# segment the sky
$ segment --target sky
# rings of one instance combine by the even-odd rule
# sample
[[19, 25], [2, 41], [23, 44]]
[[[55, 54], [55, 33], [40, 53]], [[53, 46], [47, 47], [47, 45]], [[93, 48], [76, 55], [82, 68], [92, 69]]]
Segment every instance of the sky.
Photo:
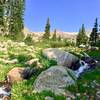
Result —
[[25, 27], [26, 27], [32, 31], [35, 32], [43, 32], [45, 30], [45, 26], [47, 21], [48, 16], [50, 19], [51, 31], [55, 31], [53, 30], [56, 29], [60, 31], [71, 32], [78, 32], [80, 27], [84, 24], [86, 30], [91, 30], [94, 25], [95, 19], [97, 16], [99, 23], [100, 21], [100, 0], [26, 0], [25, 9], [24, 19]]

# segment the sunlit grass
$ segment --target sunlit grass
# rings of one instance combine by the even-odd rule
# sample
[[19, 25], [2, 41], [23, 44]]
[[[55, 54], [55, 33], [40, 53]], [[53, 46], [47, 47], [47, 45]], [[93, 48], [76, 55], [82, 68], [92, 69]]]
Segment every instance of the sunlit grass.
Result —
[[[5, 78], [5, 77], [9, 71], [11, 69], [15, 67], [25, 67], [24, 64], [27, 61], [33, 58], [39, 58], [40, 62], [43, 66], [44, 67], [43, 71], [44, 70], [52, 66], [58, 64], [55, 61], [47, 59], [48, 58], [43, 57], [42, 53], [41, 51], [45, 48], [51, 47], [50, 41], [49, 43], [45, 43], [41, 42], [42, 43], [38, 43], [31, 46], [22, 47], [18, 46], [9, 47], [8, 50], [8, 55], [11, 61], [13, 59], [18, 59], [18, 63], [14, 64], [5, 64], [5, 62], [0, 61], [0, 80], [4, 80]], [[56, 96], [52, 93], [47, 91], [45, 91], [42, 93], [34, 93], [33, 90], [33, 85], [34, 81], [37, 77], [39, 75], [35, 75], [37, 76], [33, 76], [30, 80], [25, 81], [27, 80], [14, 84], [13, 85], [12, 92], [12, 96], [11, 100], [45, 100], [43, 99], [47, 96], [50, 96], [54, 98], [54, 100], [66, 100], [66, 97], [62, 96]], [[95, 90], [96, 92], [95, 88], [91, 87], [91, 82], [96, 81], [99, 83], [100, 83], [100, 67], [98, 66], [97, 68], [90, 72], [87, 72], [83, 75], [82, 75], [81, 79], [78, 80], [76, 85], [68, 88], [65, 90], [68, 90], [74, 94], [79, 93], [80, 93], [80, 97], [77, 97], [77, 100], [86, 100], [86, 96], [84, 94], [95, 96]], [[66, 51], [76, 53], [74, 54], [79, 54], [85, 50], [78, 48], [77, 48], [70, 46], [71, 47], [65, 46], [67, 47], [60, 47]], [[100, 52], [94, 51], [96, 52], [88, 52], [89, 55], [93, 57], [100, 58]], [[0, 58], [2, 58], [6, 55], [5, 54], [4, 52], [0, 52]], [[29, 50], [28, 49], [28, 48], [32, 48], [33, 52]]]

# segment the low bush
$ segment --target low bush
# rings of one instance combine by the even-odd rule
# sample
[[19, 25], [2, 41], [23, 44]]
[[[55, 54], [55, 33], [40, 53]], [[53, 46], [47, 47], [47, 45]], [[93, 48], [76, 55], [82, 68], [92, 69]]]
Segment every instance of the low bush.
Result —
[[12, 34], [4, 35], [4, 37], [7, 37], [5, 38], [10, 39], [16, 42], [20, 42], [24, 40], [24, 34], [23, 33], [20, 33], [16, 34]]
[[21, 55], [23, 54], [19, 55], [18, 54], [17, 58], [19, 62], [19, 63], [23, 63], [31, 59], [32, 59], [32, 57], [27, 55]]
[[100, 39], [96, 44], [97, 47], [100, 47]]
[[52, 66], [58, 65], [57, 64], [57, 62], [55, 60], [49, 59], [43, 56], [42, 51], [41, 51], [37, 54], [37, 58], [39, 58], [40, 62], [43, 66], [44, 69], [46, 69]]
[[34, 42], [31, 36], [29, 34], [24, 40], [24, 41], [27, 45], [31, 45], [35, 43]]
[[65, 43], [61, 41], [60, 42], [58, 41], [52, 41], [51, 40], [50, 45], [52, 48], [63, 47], [65, 46]]

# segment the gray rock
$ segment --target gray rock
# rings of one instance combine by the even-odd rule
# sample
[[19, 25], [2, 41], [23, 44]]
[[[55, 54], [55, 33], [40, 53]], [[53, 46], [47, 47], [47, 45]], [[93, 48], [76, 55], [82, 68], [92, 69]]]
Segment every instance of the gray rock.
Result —
[[85, 48], [87, 46], [83, 44], [82, 44], [78, 46], [81, 48]]
[[69, 100], [75, 100], [76, 96], [75, 98], [75, 95], [68, 91], [66, 93], [66, 100], [68, 99]]
[[8, 64], [14, 64], [18, 63], [18, 60], [16, 59], [12, 59], [14, 60], [5, 60], [5, 62], [3, 63]]
[[100, 49], [97, 47], [91, 47], [90, 50], [95, 51]]
[[65, 88], [69, 86], [70, 85], [74, 85], [77, 79], [74, 72], [71, 70], [67, 68], [65, 68], [61, 66], [54, 66], [50, 68], [45, 71], [44, 71], [38, 76], [33, 85], [34, 85], [34, 92], [38, 92], [39, 93], [45, 90], [46, 91], [50, 91], [58, 95], [61, 94], [65, 93]]
[[54, 98], [49, 96], [45, 97], [45, 100], [54, 100]]
[[76, 93], [76, 96], [81, 96], [81, 94], [80, 93]]
[[33, 65], [38, 66], [36, 67], [42, 68], [43, 66], [42, 65], [39, 61], [39, 59], [35, 58], [36, 59], [32, 59], [26, 62], [25, 64], [30, 66]]
[[97, 91], [96, 96], [96, 100], [100, 100], [100, 91]]
[[30, 65], [35, 64], [36, 65], [39, 60], [40, 59], [32, 59], [30, 60], [25, 63], [26, 65]]
[[56, 63], [61, 66], [64, 66], [71, 67], [72, 63], [74, 63], [79, 60], [78, 57], [77, 57], [74, 55], [68, 52], [66, 52], [57, 48], [50, 48], [43, 50], [43, 55], [48, 58], [51, 59], [53, 59], [58, 62]]
[[67, 97], [66, 100], [73, 100], [69, 97]]

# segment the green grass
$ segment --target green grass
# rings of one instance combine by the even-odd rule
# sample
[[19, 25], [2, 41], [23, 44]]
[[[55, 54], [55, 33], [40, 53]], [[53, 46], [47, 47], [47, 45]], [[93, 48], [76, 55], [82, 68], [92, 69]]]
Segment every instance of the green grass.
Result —
[[[15, 67], [25, 67], [24, 63], [32, 58], [39, 58], [40, 62], [43, 66], [43, 70], [40, 71], [42, 71], [52, 66], [58, 64], [55, 61], [47, 59], [48, 58], [43, 57], [42, 52], [41, 52], [44, 48], [51, 47], [51, 42], [47, 43], [40, 42], [42, 43], [37, 43], [31, 46], [36, 50], [30, 51], [26, 49], [31, 48], [30, 46], [22, 47], [20, 47], [18, 45], [18, 49], [16, 45], [15, 45], [12, 47], [9, 46], [8, 50], [8, 54], [10, 59], [14, 59], [16, 58], [18, 59], [18, 63], [16, 64], [5, 64], [4, 62], [0, 61], [0, 80], [4, 80], [5, 77], [9, 70], [10, 70]], [[66, 100], [66, 97], [62, 96], [57, 96], [52, 93], [49, 91], [45, 91], [42, 93], [34, 93], [33, 90], [33, 85], [34, 81], [37, 77], [40, 74], [38, 73], [37, 75], [32, 77], [32, 78], [27, 81], [26, 80], [18, 83], [14, 84], [12, 90], [12, 96], [11, 100], [44, 100], [45, 97], [48, 96], [54, 97], [54, 100]], [[80, 96], [77, 97], [76, 100], [87, 100], [85, 95], [84, 95], [85, 93], [91, 96], [95, 96], [96, 89], [93, 87], [91, 87], [92, 82], [95, 80], [99, 83], [100, 83], [100, 67], [99, 65], [96, 69], [90, 72], [86, 72], [81, 78], [81, 79], [78, 80], [76, 85], [75, 86], [71, 86], [66, 89], [66, 91], [68, 90], [74, 94], [79, 93], [80, 93]], [[81, 52], [85, 50], [83, 50], [78, 48], [65, 46], [66, 47], [62, 47], [60, 43], [60, 47], [65, 50], [69, 52], [72, 52], [77, 55], [81, 53]], [[99, 51], [95, 51], [93, 52], [88, 52], [89, 55], [93, 57], [100, 58], [100, 53]], [[0, 58], [2, 58], [6, 55], [2, 52], [0, 52]], [[7, 41], [7, 39], [6, 39], [3, 41]], [[56, 46], [57, 48], [57, 45]]]
[[100, 50], [96, 51], [91, 51], [93, 52], [89, 51], [91, 52], [87, 52], [91, 57], [95, 58], [99, 58], [100, 60]]

